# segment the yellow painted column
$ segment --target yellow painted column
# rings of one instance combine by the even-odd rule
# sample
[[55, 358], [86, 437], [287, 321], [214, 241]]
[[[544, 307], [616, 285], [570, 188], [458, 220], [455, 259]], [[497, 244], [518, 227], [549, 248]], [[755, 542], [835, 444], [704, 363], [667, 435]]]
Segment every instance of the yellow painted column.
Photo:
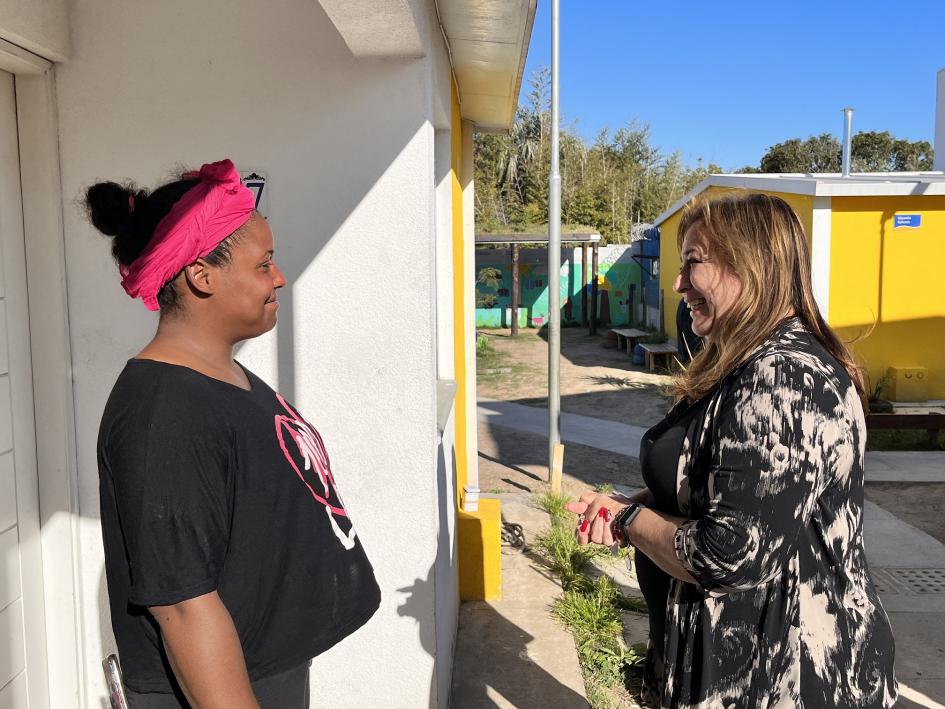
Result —
[[496, 499], [481, 499], [476, 512], [459, 511], [457, 516], [458, 544], [457, 554], [458, 560], [460, 597], [464, 600], [499, 600], [501, 596], [501, 510], [500, 501]]
[[452, 220], [453, 238], [454, 306], [453, 316], [456, 393], [454, 418], [457, 501], [457, 549], [460, 597], [464, 600], [498, 600], [501, 596], [501, 511], [499, 500], [480, 500], [476, 511], [466, 511], [465, 487], [469, 479], [469, 467], [476, 438], [470, 440], [469, 429], [476, 424], [474, 385], [475, 372], [470, 370], [468, 363], [475, 351], [475, 329], [469, 325], [468, 310], [474, 306], [470, 301], [473, 285], [466, 274], [473, 270], [467, 260], [474, 259], [474, 251], [466, 241], [464, 215], [464, 190], [472, 189], [471, 149], [464, 150], [463, 125], [457, 92], [454, 84], [452, 90], [451, 141]]
[[451, 148], [451, 192], [454, 293], [453, 301], [454, 355], [454, 369], [456, 382], [455, 417], [456, 486], [460, 510], [464, 500], [464, 490], [468, 477], [467, 453], [468, 449], [467, 422], [467, 366], [466, 362], [467, 340], [465, 310], [466, 306], [465, 261], [462, 188], [459, 177], [462, 166], [462, 131], [460, 111], [455, 85], [452, 85]]

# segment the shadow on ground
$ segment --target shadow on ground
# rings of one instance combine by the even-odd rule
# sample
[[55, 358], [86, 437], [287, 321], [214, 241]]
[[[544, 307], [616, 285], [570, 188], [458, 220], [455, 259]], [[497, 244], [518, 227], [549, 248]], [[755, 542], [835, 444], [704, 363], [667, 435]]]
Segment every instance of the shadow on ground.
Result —
[[[482, 492], [539, 492], [547, 489], [548, 438], [497, 425], [480, 422], [478, 431], [479, 443], [479, 485]], [[568, 443], [565, 447], [563, 489], [570, 494], [608, 484], [632, 487], [643, 487], [638, 459], [578, 444]]]

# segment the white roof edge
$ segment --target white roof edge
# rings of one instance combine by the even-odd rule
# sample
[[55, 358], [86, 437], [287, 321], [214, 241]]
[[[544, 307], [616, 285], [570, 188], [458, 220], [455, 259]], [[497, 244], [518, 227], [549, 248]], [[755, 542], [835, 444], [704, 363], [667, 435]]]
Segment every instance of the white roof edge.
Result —
[[658, 226], [678, 211], [695, 196], [713, 186], [761, 190], [815, 196], [945, 196], [945, 172], [902, 172], [898, 173], [867, 173], [855, 174], [845, 178], [836, 173], [721, 174], [709, 175], [657, 217], [653, 224]]

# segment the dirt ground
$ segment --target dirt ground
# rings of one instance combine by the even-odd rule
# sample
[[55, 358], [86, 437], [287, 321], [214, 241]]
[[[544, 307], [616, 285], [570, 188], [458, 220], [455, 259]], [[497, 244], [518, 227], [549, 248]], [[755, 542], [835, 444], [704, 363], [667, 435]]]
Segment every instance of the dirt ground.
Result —
[[[633, 365], [626, 351], [604, 348], [606, 338], [600, 335], [590, 336], [584, 328], [563, 328], [561, 335], [560, 390], [562, 411], [580, 414], [640, 426], [649, 426], [659, 421], [671, 405], [667, 390], [672, 379], [667, 375], [647, 372], [644, 367]], [[527, 331], [513, 340], [507, 330], [478, 331], [487, 337], [494, 350], [513, 368], [511, 372], [494, 372], [487, 366], [478, 379], [479, 397], [520, 403], [545, 408], [547, 403], [548, 369], [547, 341], [533, 331]]]
[[[661, 419], [672, 403], [666, 392], [672, 378], [664, 374], [648, 373], [643, 366], [634, 365], [625, 351], [603, 347], [606, 337], [588, 335], [586, 329], [564, 328], [561, 338], [560, 390], [562, 411], [648, 428]], [[526, 330], [513, 340], [508, 330], [486, 330], [479, 333], [486, 335], [496, 354], [479, 359], [478, 394], [479, 398], [507, 401], [543, 408], [547, 408], [547, 342], [533, 330]], [[539, 491], [547, 478], [547, 439], [508, 428], [479, 423], [479, 467], [480, 489], [485, 492]], [[638, 459], [568, 442], [565, 448], [563, 488], [573, 495], [591, 487], [609, 484], [631, 487], [642, 486]]]

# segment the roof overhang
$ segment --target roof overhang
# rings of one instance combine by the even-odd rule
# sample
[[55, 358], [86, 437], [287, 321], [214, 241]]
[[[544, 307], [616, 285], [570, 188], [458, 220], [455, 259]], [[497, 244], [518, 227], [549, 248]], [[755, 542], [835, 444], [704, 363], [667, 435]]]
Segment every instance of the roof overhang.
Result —
[[473, 122], [479, 131], [496, 131], [507, 130], [513, 125], [538, 0], [436, 0], [440, 19], [449, 47], [452, 65], [458, 86], [462, 117]]
[[[475, 234], [475, 245], [496, 244], [510, 244], [533, 243], [545, 244], [549, 243], [549, 237], [547, 232], [540, 233], [518, 233], [496, 234]], [[596, 243], [601, 241], [601, 235], [596, 232], [567, 232], [560, 235], [561, 243]]]
[[[474, 122], [478, 131], [507, 131], [513, 125], [538, 0], [434, 0], [433, 4], [446, 42], [458, 91], [462, 118]], [[426, 55], [416, 11], [417, 0], [318, 0], [354, 56], [360, 58], [417, 58]]]
[[837, 173], [724, 174], [712, 175], [703, 180], [659, 216], [654, 222], [657, 226], [673, 215], [695, 196], [713, 186], [717, 187], [787, 193], [823, 197], [882, 196], [945, 196], [945, 172], [898, 172], [893, 173], [855, 173], [846, 178]]

